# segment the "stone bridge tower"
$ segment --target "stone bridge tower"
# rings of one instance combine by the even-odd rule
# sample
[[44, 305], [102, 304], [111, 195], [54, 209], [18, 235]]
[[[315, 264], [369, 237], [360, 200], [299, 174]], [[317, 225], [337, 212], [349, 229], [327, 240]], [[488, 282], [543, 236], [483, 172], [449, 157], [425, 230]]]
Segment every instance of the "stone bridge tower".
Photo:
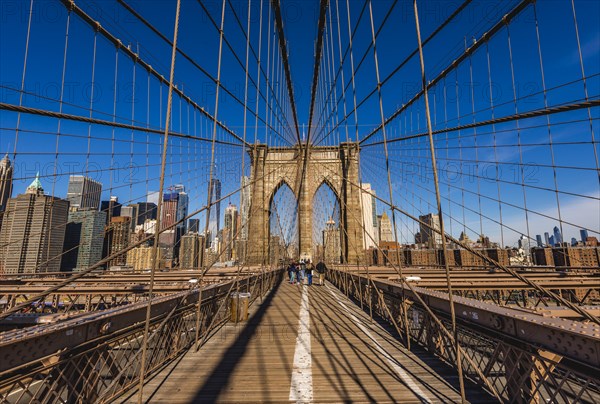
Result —
[[358, 145], [352, 141], [335, 146], [309, 146], [305, 160], [305, 149], [299, 146], [287, 148], [270, 148], [265, 145], [255, 145], [250, 152], [252, 173], [252, 184], [247, 253], [247, 263], [251, 265], [266, 264], [269, 250], [270, 234], [269, 220], [271, 203], [279, 187], [286, 183], [293, 191], [298, 205], [298, 251], [302, 254], [313, 254], [313, 199], [316, 192], [323, 183], [327, 184], [335, 194], [340, 206], [340, 231], [342, 255], [342, 261], [354, 264], [363, 262], [363, 231], [358, 172]]

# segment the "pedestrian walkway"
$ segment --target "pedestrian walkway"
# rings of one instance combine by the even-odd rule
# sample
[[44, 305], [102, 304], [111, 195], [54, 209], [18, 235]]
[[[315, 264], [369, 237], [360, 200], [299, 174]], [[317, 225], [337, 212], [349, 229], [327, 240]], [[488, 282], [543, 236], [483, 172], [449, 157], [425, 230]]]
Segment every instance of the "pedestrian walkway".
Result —
[[[282, 281], [262, 303], [255, 306], [248, 323], [228, 324], [220, 330], [197, 352], [191, 351], [162, 371], [147, 384], [144, 391], [144, 401], [155, 403], [225, 402], [430, 402], [456, 402], [460, 400], [455, 372], [424, 352], [408, 352], [386, 327], [370, 320], [369, 316], [331, 285], [298, 286]], [[471, 385], [468, 389], [468, 398], [472, 401], [490, 400], [488, 395]], [[124, 399], [128, 402], [137, 401], [136, 393]]]

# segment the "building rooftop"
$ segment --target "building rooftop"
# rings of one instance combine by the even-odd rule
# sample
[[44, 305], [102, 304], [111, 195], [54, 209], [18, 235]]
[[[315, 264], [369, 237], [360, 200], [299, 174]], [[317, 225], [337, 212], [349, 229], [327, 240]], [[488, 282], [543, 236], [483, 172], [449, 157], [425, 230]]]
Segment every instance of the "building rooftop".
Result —
[[11, 165], [11, 163], [9, 157], [7, 152], [0, 162], [0, 167], [10, 167]]
[[27, 187], [26, 192], [26, 193], [43, 194], [44, 190], [42, 186], [41, 182], [39, 178], [39, 172], [37, 172], [36, 176], [32, 183]]

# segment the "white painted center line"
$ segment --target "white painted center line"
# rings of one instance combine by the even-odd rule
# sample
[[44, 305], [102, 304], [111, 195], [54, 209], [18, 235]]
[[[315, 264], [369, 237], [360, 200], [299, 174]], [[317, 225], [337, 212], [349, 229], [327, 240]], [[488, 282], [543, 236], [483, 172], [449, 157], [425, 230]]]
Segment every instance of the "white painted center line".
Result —
[[308, 291], [308, 287], [303, 287], [303, 291], [301, 299], [298, 328], [291, 381], [289, 400], [299, 403], [303, 403], [312, 402], [313, 398], [312, 368], [311, 347], [310, 320]]
[[374, 346], [378, 351], [386, 360], [391, 367], [401, 379], [409, 388], [414, 394], [418, 396], [421, 401], [431, 403], [432, 401], [430, 397], [421, 389], [415, 381], [402, 367], [379, 343], [369, 330], [362, 323], [357, 317], [353, 315], [349, 308], [341, 301], [338, 295], [333, 292], [329, 285], [326, 285], [329, 291], [336, 299], [338, 303], [348, 314], [352, 320], [361, 330], [372, 341]]

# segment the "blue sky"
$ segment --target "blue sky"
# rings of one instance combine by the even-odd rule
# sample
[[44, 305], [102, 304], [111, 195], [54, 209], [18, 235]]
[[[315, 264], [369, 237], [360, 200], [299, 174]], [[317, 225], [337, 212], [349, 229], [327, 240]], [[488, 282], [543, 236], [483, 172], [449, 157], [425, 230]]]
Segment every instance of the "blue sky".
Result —
[[[473, 239], [480, 232], [511, 246], [521, 234], [542, 234], [561, 222], [567, 239], [578, 234], [578, 225], [597, 232], [600, 227], [599, 182], [592, 135], [600, 137], [598, 107], [552, 115], [549, 122], [544, 117], [470, 129], [442, 133], [435, 136], [444, 211], [453, 235], [466, 230]], [[6, 103], [83, 116], [96, 118], [164, 130], [167, 88], [77, 16], [71, 15], [65, 65], [66, 8], [59, 1], [34, 1], [25, 83], [26, 96], [19, 98], [25, 55], [29, 1], [5, 1], [1, 3], [0, 52], [0, 99]], [[518, 17], [454, 69], [429, 92], [434, 131], [551, 106], [580, 102], [585, 96], [571, 1], [550, 0], [529, 5]], [[39, 169], [47, 192], [64, 197], [69, 173], [88, 173], [104, 183], [105, 198], [114, 193], [123, 201], [143, 200], [147, 192], [157, 189], [162, 136], [138, 131], [3, 111], [0, 115], [0, 151], [10, 151], [16, 166], [15, 194], [21, 192]], [[349, 55], [337, 70], [348, 44], [347, 1], [330, 1], [320, 87], [315, 112], [315, 136], [321, 144], [335, 144], [348, 138], [356, 140], [355, 119], [360, 140], [381, 123], [373, 54], [368, 2], [349, 0], [351, 28], [356, 30], [353, 43], [356, 99], [363, 102], [355, 114], [343, 115], [354, 108]], [[258, 111], [258, 120], [249, 112], [244, 130], [244, 109], [235, 99], [244, 100], [247, 2], [233, 0], [226, 7], [221, 79], [228, 92], [221, 90], [217, 118], [241, 137], [281, 147], [293, 140], [290, 113], [269, 114], [265, 99], [256, 100], [257, 61], [250, 55], [248, 103], [250, 111]], [[426, 136], [389, 144], [392, 196], [387, 181], [381, 131], [368, 140], [361, 154], [362, 180], [371, 183], [378, 195], [415, 215], [433, 211], [435, 203]], [[299, 124], [308, 125], [319, 5], [317, 1], [281, 1]], [[472, 3], [424, 48], [427, 79], [435, 77], [469, 46], [519, 2], [482, 1]], [[168, 77], [171, 47], [115, 1], [77, 1], [78, 5], [164, 77]], [[376, 41], [380, 76], [384, 79], [417, 47], [411, 3], [383, 0], [372, 3], [374, 29], [378, 30], [387, 15]], [[217, 74], [219, 37], [213, 23], [220, 24], [221, 1], [202, 2], [213, 21], [196, 1], [184, 0], [181, 12], [179, 48], [213, 77]], [[192, 210], [205, 204], [212, 148], [209, 142], [172, 137], [168, 151], [167, 184], [184, 183], [189, 190]], [[261, 63], [277, 96], [268, 98], [273, 109], [289, 110], [268, 1], [263, 1], [263, 31], [259, 41], [260, 1], [252, 0], [250, 38], [254, 53], [262, 46]], [[597, 22], [600, 11], [598, 2], [584, 0], [574, 1], [588, 98], [597, 100], [600, 93], [600, 33]], [[383, 113], [386, 118], [412, 98], [420, 88], [419, 58], [413, 57], [382, 86]], [[215, 83], [189, 61], [178, 54], [175, 82], [196, 104], [215, 115]], [[240, 146], [220, 144], [215, 147], [216, 175], [223, 181], [223, 196], [237, 189], [242, 171], [248, 175], [250, 161]], [[213, 137], [213, 124], [179, 97], [174, 97], [172, 131], [205, 138]], [[426, 132], [424, 101], [420, 98], [386, 127], [387, 140]], [[172, 38], [175, 2], [129, 1], [130, 5], [166, 37]], [[458, 6], [461, 2], [419, 1], [422, 38], [427, 38]], [[402, 241], [411, 241], [418, 226], [403, 217], [398, 228]], [[329, 85], [337, 73], [335, 107], [322, 108]], [[544, 100], [535, 23], [539, 28], [547, 100]], [[217, 140], [239, 143], [222, 130], [217, 130]], [[265, 77], [261, 75], [261, 92], [266, 95]], [[236, 194], [230, 201], [240, 205]], [[276, 63], [267, 67], [274, 54]], [[63, 88], [63, 103], [58, 103]], [[274, 129], [264, 128], [267, 121]]]

